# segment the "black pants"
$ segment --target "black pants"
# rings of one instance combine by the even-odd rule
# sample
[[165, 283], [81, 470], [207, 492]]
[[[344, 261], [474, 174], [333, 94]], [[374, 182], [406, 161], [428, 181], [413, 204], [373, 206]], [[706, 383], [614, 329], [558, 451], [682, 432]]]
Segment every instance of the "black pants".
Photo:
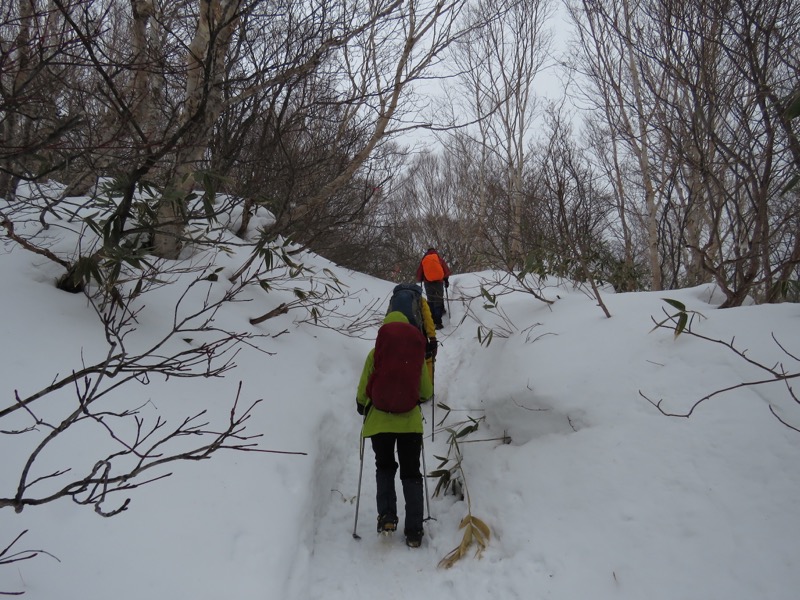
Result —
[[424, 500], [422, 475], [420, 471], [420, 460], [422, 445], [422, 433], [381, 433], [371, 437], [372, 446], [375, 453], [377, 493], [376, 495], [378, 515], [391, 514], [397, 515], [397, 499], [395, 489], [395, 475], [398, 467], [394, 450], [396, 444], [405, 505], [405, 530], [420, 531], [423, 525]]
[[442, 326], [442, 317], [445, 312], [444, 305], [444, 285], [443, 281], [429, 282], [425, 280], [424, 284], [427, 301], [431, 310], [432, 315], [435, 325]]

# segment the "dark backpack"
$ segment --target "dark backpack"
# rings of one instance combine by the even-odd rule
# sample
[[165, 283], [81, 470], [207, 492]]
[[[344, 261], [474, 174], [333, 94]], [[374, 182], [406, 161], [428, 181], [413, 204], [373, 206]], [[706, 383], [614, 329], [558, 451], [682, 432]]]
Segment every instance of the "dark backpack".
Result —
[[379, 410], [392, 413], [405, 413], [416, 407], [419, 401], [420, 376], [424, 367], [425, 337], [414, 327], [402, 322], [392, 322], [382, 325], [378, 332], [374, 353], [374, 369], [368, 380], [366, 391], [374, 406]]
[[387, 312], [398, 311], [405, 315], [409, 322], [420, 330], [424, 335], [424, 329], [421, 305], [422, 291], [419, 285], [413, 284], [399, 284], [394, 288], [392, 296], [389, 302], [389, 308]]

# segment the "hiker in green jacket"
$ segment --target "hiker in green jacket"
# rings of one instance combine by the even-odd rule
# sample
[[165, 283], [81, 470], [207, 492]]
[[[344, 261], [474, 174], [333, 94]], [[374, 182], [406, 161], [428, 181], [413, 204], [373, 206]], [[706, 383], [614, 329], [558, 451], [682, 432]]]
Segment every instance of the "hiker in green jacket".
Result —
[[[419, 402], [429, 400], [433, 394], [433, 387], [428, 369], [425, 365], [425, 337], [402, 313], [396, 311], [388, 313], [378, 333], [375, 348], [368, 354], [358, 386], [357, 403], [358, 413], [365, 415], [362, 431], [363, 438], [370, 438], [375, 455], [376, 471], [378, 522], [377, 526], [379, 533], [396, 531], [398, 521], [395, 476], [399, 467], [405, 503], [405, 529], [406, 542], [411, 548], [420, 546], [423, 535], [424, 496], [420, 461], [422, 446], [423, 422]], [[397, 449], [397, 462], [395, 458], [395, 445]]]

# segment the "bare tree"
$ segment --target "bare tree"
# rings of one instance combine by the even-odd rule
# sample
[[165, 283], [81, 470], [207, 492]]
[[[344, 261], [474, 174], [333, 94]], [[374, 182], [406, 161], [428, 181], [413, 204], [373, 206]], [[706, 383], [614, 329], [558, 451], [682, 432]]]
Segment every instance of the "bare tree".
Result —
[[64, 55], [75, 50], [78, 41], [65, 25], [58, 13], [42, 1], [18, 0], [5, 4], [0, 11], [0, 113], [0, 197], [14, 199], [17, 184], [21, 179], [30, 181], [45, 178], [60, 168], [77, 153], [59, 151], [60, 141], [71, 132], [86, 124], [83, 115], [65, 110], [59, 102], [67, 101], [69, 87], [75, 83], [76, 74], [69, 71]]
[[[387, 139], [398, 133], [424, 124], [411, 122], [402, 101], [408, 98], [414, 84], [428, 76], [445, 51], [463, 32], [456, 23], [465, 2], [461, 0], [451, 0], [446, 2], [411, 2], [399, 8], [384, 19], [377, 19], [367, 28], [353, 37], [351, 42], [337, 59], [347, 85], [345, 100], [340, 99], [341, 112], [338, 117], [339, 135], [348, 130], [359, 132], [359, 137], [327, 181], [313, 194], [299, 202], [295, 199], [293, 210], [276, 224], [277, 230], [306, 230], [318, 214], [326, 212], [325, 205], [363, 169], [369, 169], [368, 161]], [[361, 176], [373, 187], [383, 185], [386, 180], [369, 178], [363, 172]]]
[[576, 146], [564, 115], [552, 109], [548, 114], [547, 123], [551, 137], [540, 153], [540, 166], [537, 170], [537, 181], [542, 193], [551, 205], [554, 223], [553, 234], [547, 242], [552, 245], [558, 245], [560, 240], [566, 251], [563, 258], [566, 264], [573, 263], [577, 266], [568, 273], [573, 280], [586, 282], [591, 287], [592, 293], [607, 318], [611, 317], [599, 291], [598, 280], [604, 278], [603, 270], [597, 266], [602, 262], [603, 234], [608, 221], [606, 213], [607, 203], [603, 202], [602, 194], [595, 184], [595, 176], [590, 166]]
[[[623, 230], [626, 235], [625, 244], [630, 253], [632, 248], [627, 224], [631, 215], [628, 199], [632, 194], [627, 188], [636, 185], [643, 199], [642, 224], [647, 232], [647, 250], [649, 259], [652, 289], [658, 290], [662, 288], [661, 268], [658, 249], [658, 214], [656, 206], [656, 187], [653, 177], [654, 164], [659, 162], [653, 155], [653, 133], [648, 117], [653, 109], [640, 76], [642, 69], [636, 49], [643, 34], [637, 20], [642, 11], [633, 9], [630, 0], [620, 2], [587, 2], [570, 4], [568, 12], [578, 33], [579, 55], [577, 67], [583, 76], [579, 84], [588, 80], [597, 94], [588, 100], [596, 106], [606, 122], [612, 150], [612, 179], [619, 208], [624, 214]], [[623, 147], [635, 161], [638, 168], [635, 182], [625, 175], [624, 157], [619, 156]]]
[[797, 139], [785, 110], [799, 66], [790, 42], [799, 28], [796, 7], [755, 2], [678, 4], [656, 0], [639, 3], [625, 2], [620, 6], [594, 2], [573, 6], [571, 13], [581, 32], [584, 74], [597, 86], [596, 104], [609, 116], [607, 134], [613, 144], [619, 134], [634, 161], [613, 161], [623, 167], [618, 173], [634, 172], [635, 177], [614, 177], [618, 190], [642, 189], [652, 272], [669, 274], [671, 285], [693, 284], [711, 277], [728, 297], [724, 306], [738, 306], [748, 297], [765, 299], [778, 278], [793, 270], [794, 235], [788, 233], [797, 216], [797, 205], [778, 198], [789, 167], [796, 163]]
[[[545, 63], [552, 36], [545, 26], [553, 10], [553, 5], [545, 0], [510, 0], [502, 3], [479, 2], [468, 17], [477, 24], [457, 47], [456, 60], [465, 97], [465, 107], [477, 120], [477, 139], [481, 152], [478, 167], [481, 178], [476, 193], [479, 198], [476, 216], [479, 222], [485, 222], [489, 202], [506, 201], [510, 211], [508, 223], [509, 263], [518, 266], [523, 262], [525, 240], [522, 236], [520, 226], [524, 198], [523, 187], [527, 148], [536, 107], [536, 98], [533, 92], [534, 79]], [[488, 193], [485, 179], [489, 176], [490, 158], [500, 166], [504, 179], [503, 198], [491, 197]]]
[[[683, 83], [693, 91], [693, 96], [707, 99], [698, 124], [704, 127], [713, 149], [698, 162], [682, 148], [679, 156], [698, 171], [704, 188], [715, 191], [716, 200], [706, 204], [712, 225], [708, 230], [714, 246], [722, 249], [716, 256], [704, 245], [699, 248], [703, 268], [710, 272], [726, 296], [725, 306], [738, 306], [749, 296], [763, 299], [774, 283], [774, 273], [784, 266], [775, 263], [776, 251], [785, 256], [785, 243], [793, 247], [793, 236], [785, 237], [784, 232], [792, 230], [800, 208], [782, 203], [782, 211], [775, 210], [787, 169], [793, 162], [791, 148], [796, 145], [796, 138], [786, 121], [784, 98], [790, 91], [789, 81], [797, 76], [800, 64], [785, 40], [800, 28], [800, 20], [790, 6], [770, 6], [754, 2], [740, 2], [726, 10], [713, 8], [709, 11], [668, 14], [677, 27], [686, 27], [694, 33], [691, 48], [712, 46], [719, 56], [718, 62], [704, 61], [698, 84]], [[701, 25], [709, 20], [721, 24], [711, 31]], [[707, 71], [710, 65], [719, 65], [712, 74]], [[704, 166], [715, 157], [711, 168]], [[682, 72], [669, 71], [674, 76]]]

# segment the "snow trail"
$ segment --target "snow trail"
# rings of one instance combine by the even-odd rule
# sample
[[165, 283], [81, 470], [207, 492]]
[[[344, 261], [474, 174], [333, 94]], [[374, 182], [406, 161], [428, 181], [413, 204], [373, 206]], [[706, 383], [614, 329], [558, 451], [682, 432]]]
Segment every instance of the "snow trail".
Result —
[[[313, 532], [308, 539], [308, 564], [294, 570], [291, 600], [322, 598], [327, 600], [402, 599], [413, 597], [458, 597], [465, 594], [487, 597], [501, 590], [503, 598], [513, 599], [520, 596], [512, 587], [487, 581], [485, 574], [472, 568], [474, 546], [464, 559], [448, 570], [437, 568], [439, 561], [461, 541], [463, 531], [458, 530], [459, 523], [466, 514], [466, 503], [451, 495], [429, 499], [431, 519], [424, 522], [425, 535], [422, 546], [416, 549], [406, 547], [402, 527], [404, 517], [401, 484], [396, 480], [400, 526], [394, 535], [384, 536], [376, 534], [375, 485], [374, 455], [368, 440], [365, 445], [361, 496], [357, 530], [361, 540], [352, 537], [358, 487], [360, 418], [352, 405], [352, 417], [346, 409], [343, 417], [327, 423], [314, 471], [319, 475], [314, 493], [318, 501], [314, 510]], [[447, 391], [458, 377], [474, 382], [481, 379], [478, 373], [469, 378], [461, 377], [462, 369], [474, 369], [475, 365], [466, 358], [475, 351], [466, 347], [476, 345], [474, 331], [455, 327], [464, 315], [456, 285], [451, 288], [450, 306], [453, 313], [445, 317], [445, 327], [437, 335], [442, 343], [436, 365], [435, 401], [444, 403], [454, 409], [446, 425], [469, 414], [482, 415], [482, 396], [487, 390], [482, 384], [468, 394], [462, 388], [457, 399]], [[448, 434], [440, 430], [432, 441], [431, 434], [433, 426], [431, 404], [422, 406], [425, 423], [424, 448], [427, 471], [435, 469], [441, 462], [434, 456], [446, 456]], [[485, 560], [499, 564], [503, 554], [489, 545]], [[438, 424], [445, 416], [445, 410], [436, 407], [434, 416]], [[433, 495], [436, 481], [428, 478], [428, 494]], [[503, 565], [503, 569], [518, 568], [513, 561]], [[458, 412], [462, 406], [472, 409], [467, 413]], [[353, 381], [353, 399], [358, 381]], [[337, 573], [335, 580], [330, 579], [330, 573]], [[354, 403], [348, 397], [347, 408]]]

